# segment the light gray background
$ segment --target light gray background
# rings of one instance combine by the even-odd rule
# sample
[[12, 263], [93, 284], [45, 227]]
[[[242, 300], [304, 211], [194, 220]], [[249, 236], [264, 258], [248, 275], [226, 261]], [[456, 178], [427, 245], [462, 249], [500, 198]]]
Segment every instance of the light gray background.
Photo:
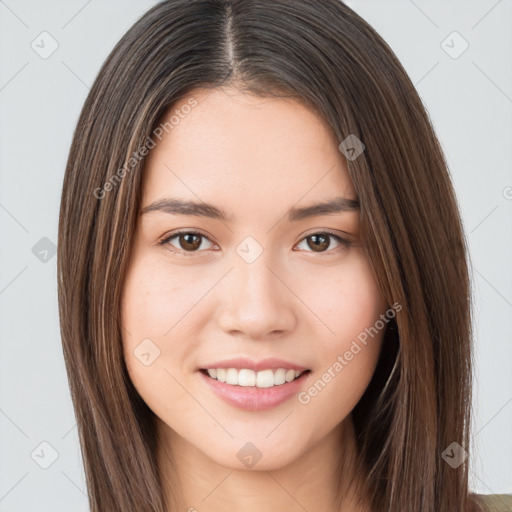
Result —
[[[57, 239], [57, 220], [63, 174], [72, 134], [85, 97], [102, 63], [122, 34], [155, 2], [138, 0], [0, 1], [0, 167], [1, 171], [0, 208], [1, 241], [0, 280], [1, 349], [0, 366], [0, 512], [88, 511], [77, 434], [60, 344], [56, 290], [56, 260], [50, 249]], [[426, 104], [449, 161], [471, 249], [475, 292], [475, 387], [471, 489], [484, 493], [512, 493], [512, 270], [512, 169], [512, 0], [475, 0], [460, 2], [441, 0], [348, 0], [348, 4], [371, 23], [397, 53]], [[52, 37], [58, 44], [57, 50], [45, 60], [31, 47], [32, 41], [40, 53], [51, 49]], [[460, 51], [464, 42], [451, 33], [456, 30], [470, 47], [456, 59], [448, 54]], [[39, 465], [52, 462], [52, 449], [39, 443], [48, 442], [59, 456], [46, 470]], [[45, 30], [52, 36], [39, 36]]]

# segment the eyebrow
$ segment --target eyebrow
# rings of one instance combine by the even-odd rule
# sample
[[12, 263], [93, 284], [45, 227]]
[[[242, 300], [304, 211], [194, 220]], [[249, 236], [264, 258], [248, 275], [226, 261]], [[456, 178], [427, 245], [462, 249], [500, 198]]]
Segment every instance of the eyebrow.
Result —
[[[228, 222], [232, 222], [234, 219], [233, 215], [229, 215], [223, 210], [213, 205], [203, 202], [197, 202], [172, 198], [164, 198], [153, 202], [146, 206], [141, 210], [141, 214], [147, 213], [153, 211], [158, 211], [170, 214], [188, 215], [206, 217]], [[350, 212], [359, 211], [359, 201], [341, 197], [300, 208], [293, 207], [287, 213], [289, 222], [297, 221], [312, 217], [323, 215], [331, 215], [344, 212]]]

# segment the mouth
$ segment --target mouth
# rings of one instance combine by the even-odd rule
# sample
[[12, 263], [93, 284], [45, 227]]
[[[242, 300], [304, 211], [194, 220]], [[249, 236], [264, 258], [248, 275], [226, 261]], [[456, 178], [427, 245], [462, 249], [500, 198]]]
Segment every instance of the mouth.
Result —
[[198, 372], [203, 382], [211, 392], [227, 404], [240, 410], [254, 412], [272, 409], [290, 400], [304, 388], [312, 370], [282, 368], [254, 370], [243, 368], [201, 368]]
[[311, 370], [299, 370], [283, 368], [271, 369], [266, 369], [258, 371], [245, 368], [204, 368], [199, 371], [209, 378], [228, 385], [247, 388], [269, 388], [282, 386], [300, 379], [311, 372]]

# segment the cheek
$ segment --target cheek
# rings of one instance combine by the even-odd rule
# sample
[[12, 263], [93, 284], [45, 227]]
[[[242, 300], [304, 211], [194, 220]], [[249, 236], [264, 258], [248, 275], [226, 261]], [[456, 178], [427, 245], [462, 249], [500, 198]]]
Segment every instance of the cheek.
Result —
[[[312, 309], [322, 321], [321, 336], [312, 336], [317, 356], [317, 368], [316, 375], [312, 375], [304, 394], [298, 397], [300, 403], [324, 410], [331, 410], [334, 403], [338, 405], [331, 420], [335, 424], [349, 414], [364, 392], [372, 377], [377, 363], [383, 337], [390, 318], [385, 317], [387, 304], [379, 289], [371, 268], [366, 259], [356, 257], [337, 273], [341, 276], [333, 281], [331, 268], [330, 279], [317, 280], [315, 287], [307, 296]], [[307, 292], [306, 287], [302, 292], [304, 297]], [[322, 282], [322, 294], [318, 292]]]
[[321, 347], [329, 352], [344, 349], [356, 337], [374, 324], [386, 310], [386, 302], [380, 291], [368, 261], [361, 254], [357, 253], [334, 271], [331, 267], [315, 274], [314, 281], [303, 279], [300, 294], [304, 301], [323, 323], [321, 338], [315, 337]]
[[127, 331], [135, 331], [139, 333], [144, 330], [146, 335], [160, 336], [171, 327], [171, 319], [168, 297], [173, 295], [175, 291], [166, 274], [160, 271], [149, 261], [145, 262], [141, 260], [134, 263], [129, 271], [124, 284], [123, 299], [124, 325]]
[[[134, 261], [126, 277], [123, 292], [123, 325], [125, 329], [124, 334], [130, 342], [146, 338], [158, 340], [168, 348], [170, 343], [175, 339], [174, 334], [179, 331], [181, 339], [184, 330], [190, 321], [190, 315], [196, 314], [201, 308], [201, 299], [207, 291], [207, 286], [211, 287], [211, 280], [206, 279], [204, 284], [194, 272], [193, 267], [183, 266], [179, 272], [171, 272], [162, 262], [149, 257], [142, 257]], [[179, 350], [182, 344], [172, 345], [173, 350]]]
[[124, 353], [127, 366], [134, 381], [138, 381], [147, 374], [150, 367], [153, 379], [157, 369], [161, 370], [167, 365], [163, 364], [166, 351], [164, 349], [164, 334], [170, 330], [176, 322], [173, 317], [172, 304], [168, 298], [176, 293], [163, 272], [157, 271], [156, 266], [148, 259], [134, 258], [128, 272], [124, 283], [121, 308], [122, 312], [123, 338]]
[[[183, 331], [178, 330], [183, 326], [178, 322], [191, 307], [187, 307], [189, 299], [194, 302], [194, 296], [186, 297], [188, 288], [172, 279], [149, 258], [134, 259], [127, 274], [123, 288], [122, 303], [123, 346], [124, 356], [129, 376], [138, 393], [153, 412], [162, 419], [168, 417], [176, 407], [184, 413], [193, 406], [184, 393], [180, 385], [179, 364], [186, 358], [188, 352], [194, 348], [181, 342]], [[179, 336], [173, 334], [179, 331]], [[176, 301], [178, 295], [180, 300]]]
[[[196, 333], [201, 323], [209, 318], [204, 309], [206, 303], [203, 299], [212, 286], [212, 277], [206, 274], [202, 278], [193, 265], [180, 267], [179, 272], [170, 270], [161, 257], [135, 252], [125, 279], [122, 298], [123, 349], [127, 368], [133, 383], [148, 404], [163, 397], [162, 390], [165, 389], [175, 397], [181, 396], [182, 392], [177, 382], [172, 376], [178, 377], [190, 363], [192, 356], [198, 350], [199, 338]], [[153, 361], [146, 367], [147, 360]]]

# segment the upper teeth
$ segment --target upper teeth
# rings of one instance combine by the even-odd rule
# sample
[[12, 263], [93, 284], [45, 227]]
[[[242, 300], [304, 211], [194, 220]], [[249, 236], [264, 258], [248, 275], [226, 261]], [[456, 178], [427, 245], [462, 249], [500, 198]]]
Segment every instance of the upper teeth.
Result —
[[250, 369], [222, 368], [216, 369], [207, 369], [209, 376], [227, 384], [243, 386], [255, 386], [261, 388], [271, 387], [276, 385], [280, 385], [292, 381], [303, 373], [303, 371], [295, 370], [287, 370], [282, 368], [275, 370], [268, 369], [256, 372]]

